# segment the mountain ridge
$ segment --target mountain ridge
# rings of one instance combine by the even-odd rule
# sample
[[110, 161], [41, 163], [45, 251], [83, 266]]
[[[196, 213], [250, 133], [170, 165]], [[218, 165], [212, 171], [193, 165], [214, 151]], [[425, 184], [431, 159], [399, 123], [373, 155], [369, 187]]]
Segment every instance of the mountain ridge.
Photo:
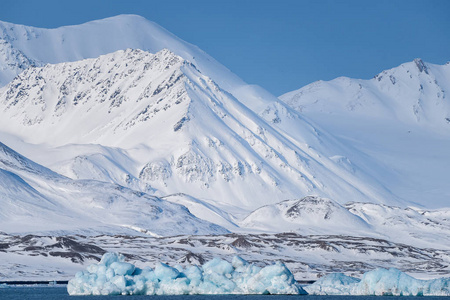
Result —
[[[280, 96], [281, 100], [319, 125], [345, 143], [372, 157], [379, 165], [383, 165], [394, 171], [385, 175], [386, 185], [395, 194], [402, 198], [430, 207], [448, 207], [448, 196], [450, 192], [446, 183], [446, 173], [450, 165], [450, 138], [450, 103], [447, 96], [450, 91], [450, 63], [443, 65], [435, 65], [417, 59], [380, 73], [370, 80], [364, 80], [342, 77], [329, 81], [319, 81], [292, 92]], [[393, 173], [400, 179], [394, 184]]]
[[229, 232], [219, 226], [195, 217], [183, 206], [165, 201], [141, 192], [131, 190], [121, 186], [93, 180], [73, 180], [55, 173], [50, 170], [31, 161], [0, 142], [0, 177], [3, 183], [0, 187], [0, 192], [2, 207], [0, 222], [2, 229], [11, 233], [44, 232], [51, 234], [60, 233], [71, 233], [92, 234], [105, 233], [144, 234], [157, 236], [166, 235], [176, 230], [190, 234], [203, 233], [209, 234]]
[[[161, 195], [182, 192], [201, 198], [212, 198], [233, 205], [240, 204], [253, 209], [262, 205], [313, 193], [327, 195], [341, 201], [348, 198], [380, 202], [390, 193], [375, 181], [368, 184], [361, 179], [371, 180], [371, 175], [358, 165], [357, 154], [279, 102], [273, 102], [259, 115], [247, 107], [207, 76], [201, 73], [196, 66], [165, 49], [153, 54], [140, 50], [127, 49], [83, 61], [28, 68], [0, 91], [0, 101], [3, 105], [3, 131], [16, 136], [31, 144], [44, 144], [52, 148], [66, 147], [74, 156], [56, 166], [57, 170], [75, 178], [96, 179], [115, 183], [148, 192], [153, 189], [160, 191]], [[109, 149], [100, 155], [79, 153], [77, 144], [87, 145], [98, 144]], [[354, 156], [355, 163], [344, 159], [346, 152]], [[391, 194], [391, 201], [401, 201]], [[257, 195], [258, 203], [249, 194]]]

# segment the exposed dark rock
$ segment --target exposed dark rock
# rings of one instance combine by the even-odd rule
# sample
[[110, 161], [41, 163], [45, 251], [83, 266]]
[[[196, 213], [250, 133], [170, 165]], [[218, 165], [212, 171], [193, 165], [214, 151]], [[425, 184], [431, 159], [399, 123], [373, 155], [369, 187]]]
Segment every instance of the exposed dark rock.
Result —
[[238, 248], [248, 248], [252, 247], [252, 244], [247, 240], [243, 237], [239, 237], [234, 241], [230, 244]]
[[74, 252], [49, 252], [50, 255], [55, 257], [70, 258], [71, 261], [75, 263], [82, 263], [84, 260], [83, 256], [81, 254]]

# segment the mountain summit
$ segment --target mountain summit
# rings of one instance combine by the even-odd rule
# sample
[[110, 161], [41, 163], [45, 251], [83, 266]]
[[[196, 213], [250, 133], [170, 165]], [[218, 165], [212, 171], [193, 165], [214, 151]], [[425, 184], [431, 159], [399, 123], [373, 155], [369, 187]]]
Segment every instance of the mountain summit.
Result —
[[381, 181], [384, 176], [386, 186], [394, 193], [404, 199], [408, 199], [429, 207], [439, 207], [448, 206], [448, 196], [450, 192], [447, 173], [450, 167], [450, 103], [449, 99], [450, 87], [450, 63], [443, 65], [437, 65], [424, 62], [420, 59], [415, 60], [377, 74], [372, 80], [364, 80], [341, 77], [327, 82], [319, 81], [292, 92], [282, 95], [280, 99], [344, 142], [374, 158], [378, 165], [387, 167], [395, 172], [401, 180], [396, 180], [387, 173], [378, 174]]

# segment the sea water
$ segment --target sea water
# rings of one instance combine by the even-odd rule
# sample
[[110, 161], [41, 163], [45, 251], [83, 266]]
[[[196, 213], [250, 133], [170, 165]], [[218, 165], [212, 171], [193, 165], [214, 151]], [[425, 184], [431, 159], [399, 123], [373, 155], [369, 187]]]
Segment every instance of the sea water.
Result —
[[[104, 300], [115, 299], [113, 300], [122, 299], [150, 299], [173, 300], [179, 300], [183, 299], [194, 300], [205, 300], [209, 299], [224, 300], [232, 300], [236, 299], [249, 300], [291, 300], [300, 297], [304, 297], [303, 300], [374, 300], [378, 298], [389, 299], [408, 300], [417, 299], [417, 297], [409, 296], [403, 296], [399, 297], [395, 296], [380, 297], [372, 296], [309, 296], [287, 295], [192, 295], [170, 296], [147, 296], [143, 295], [133, 296], [70, 296], [68, 295], [66, 286], [8, 286], [4, 287], [0, 287], [0, 300], [23, 300], [28, 299], [32, 300], [37, 299], [55, 300], [76, 299], [98, 299]], [[425, 300], [442, 300], [447, 297], [427, 296]], [[420, 299], [424, 299], [422, 296]]]

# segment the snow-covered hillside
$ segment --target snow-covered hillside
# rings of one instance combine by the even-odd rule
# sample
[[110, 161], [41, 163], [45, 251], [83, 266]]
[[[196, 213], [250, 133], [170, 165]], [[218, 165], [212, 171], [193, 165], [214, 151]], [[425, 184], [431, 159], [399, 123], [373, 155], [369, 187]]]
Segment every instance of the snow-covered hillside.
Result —
[[[75, 179], [94, 179], [118, 184], [163, 196], [180, 192], [214, 203], [223, 203], [253, 210], [263, 205], [313, 194], [323, 195], [344, 203], [349, 200], [380, 203], [399, 203], [397, 198], [372, 179], [365, 162], [355, 151], [346, 148], [331, 136], [316, 128], [293, 111], [276, 101], [266, 107], [261, 116], [251, 110], [207, 76], [203, 75], [194, 65], [166, 49], [153, 54], [140, 50], [122, 50], [93, 59], [29, 68], [0, 90], [0, 123], [2, 131], [35, 145], [26, 155], [58, 172]], [[356, 164], [347, 159], [351, 154]], [[12, 143], [15, 148], [22, 146]]]
[[365, 153], [376, 160], [378, 165], [387, 167], [391, 172], [377, 174], [379, 178], [395, 195], [428, 207], [449, 207], [450, 188], [448, 184], [450, 164], [450, 102], [448, 96], [450, 89], [450, 64], [438, 65], [426, 63], [419, 59], [382, 72], [369, 81], [342, 77], [328, 82], [319, 81], [279, 97], [286, 103], [347, 144]]
[[424, 62], [420, 59], [416, 59], [412, 62], [406, 63], [392, 69], [384, 71], [377, 75], [372, 80], [363, 80], [341, 77], [328, 82], [318, 81], [300, 89], [283, 95], [279, 97], [297, 110], [306, 114], [321, 113], [338, 118], [345, 114], [354, 118], [357, 116], [371, 119], [395, 120], [409, 126], [418, 125], [447, 133], [450, 126], [450, 103], [447, 98], [450, 90], [450, 62], [444, 65], [436, 65]]
[[175, 232], [191, 234], [215, 234], [228, 232], [223, 227], [201, 220], [192, 215], [185, 207], [175, 204], [135, 191], [120, 186], [92, 180], [86, 181], [81, 180], [75, 181], [57, 174], [31, 161], [4, 145], [0, 142], [0, 204], [2, 208], [0, 214], [0, 230], [12, 233], [37, 232], [45, 232], [53, 234], [81, 233], [86, 234], [101, 233], [128, 234], [169, 235]]
[[448, 266], [450, 251], [433, 248], [423, 248], [381, 239], [343, 235], [320, 235], [308, 236], [295, 233], [263, 234], [234, 234], [207, 236], [196, 235], [155, 238], [140, 236], [114, 235], [85, 236], [81, 235], [61, 236], [29, 235], [23, 236], [0, 233], [0, 260], [0, 273], [3, 280], [39, 280], [70, 279], [77, 272], [101, 257], [107, 251], [119, 251], [127, 257], [129, 262], [138, 262], [142, 266], [154, 267], [155, 263], [162, 261], [173, 266], [179, 264], [183, 266], [194, 264], [200, 265], [215, 257], [226, 259], [238, 255], [249, 261], [262, 265], [282, 260], [299, 280], [314, 280], [330, 272], [343, 272], [348, 275], [359, 277], [363, 273], [379, 267], [388, 268], [395, 267], [421, 278], [448, 277]]
[[254, 211], [242, 221], [242, 226], [261, 230], [263, 232], [280, 232], [281, 227], [284, 232], [290, 231], [299, 232], [303, 234], [342, 234], [346, 232], [352, 232], [352, 234], [362, 234], [369, 235], [374, 233], [374, 229], [361, 218], [351, 213], [345, 208], [332, 200], [316, 197], [309, 196], [298, 200], [287, 200], [274, 205], [270, 205], [262, 207]]
[[400, 207], [369, 203], [358, 203], [350, 202], [343, 206], [330, 199], [309, 196], [295, 200], [288, 200], [272, 205], [264, 206], [253, 211], [240, 222], [240, 226], [248, 231], [269, 233], [296, 232], [306, 235], [344, 235], [379, 238], [415, 246], [448, 249], [450, 242], [450, 217], [450, 209], [426, 210], [410, 207], [405, 209]]
[[[80, 25], [43, 29], [0, 22], [0, 209], [0, 236], [8, 242], [0, 243], [1, 271], [13, 268], [16, 276], [31, 266], [39, 269], [36, 274], [56, 274], [55, 267], [41, 266], [42, 258], [25, 262], [23, 267], [14, 263], [26, 256], [45, 256], [48, 261], [77, 269], [66, 260], [78, 263], [95, 259], [106, 250], [127, 251], [133, 259], [147, 261], [156, 258], [173, 262], [201, 262], [206, 257], [243, 253], [250, 260], [266, 260], [274, 256], [281, 257], [296, 268], [299, 278], [314, 278], [321, 273], [339, 270], [355, 273], [375, 267], [393, 264], [406, 270], [430, 271], [435, 275], [448, 273], [449, 224], [450, 116], [450, 64], [438, 66], [416, 60], [380, 74], [371, 80], [340, 78], [330, 82], [319, 82], [277, 98], [260, 87], [249, 85], [197, 47], [183, 41], [159, 26], [139, 16], [123, 15]], [[45, 236], [25, 236], [31, 233]]]
[[14, 48], [11, 44], [4, 39], [0, 38], [0, 86], [3, 86], [9, 82], [17, 75], [28, 67], [33, 66], [40, 65], [32, 60], [25, 55], [24, 55], [22, 51]]
[[[229, 70], [196, 46], [182, 40], [157, 24], [137, 15], [119, 15], [114, 17], [89, 22], [84, 24], [50, 29], [19, 25], [0, 21], [0, 39], [6, 41], [0, 48], [10, 48], [24, 56], [24, 58], [18, 55], [18, 60], [13, 57], [8, 58], [9, 65], [5, 66], [7, 70], [4, 81], [0, 82], [0, 86], [5, 84], [26, 67], [16, 68], [17, 62], [25, 58], [38, 65], [77, 61], [88, 58], [95, 58], [102, 55], [129, 48], [142, 50], [154, 53], [166, 48], [196, 65], [201, 71], [209, 76], [223, 88], [237, 94], [248, 96], [247, 89], [254, 90]], [[259, 92], [240, 100], [249, 102], [253, 101], [258, 103], [263, 100], [259, 98]]]

